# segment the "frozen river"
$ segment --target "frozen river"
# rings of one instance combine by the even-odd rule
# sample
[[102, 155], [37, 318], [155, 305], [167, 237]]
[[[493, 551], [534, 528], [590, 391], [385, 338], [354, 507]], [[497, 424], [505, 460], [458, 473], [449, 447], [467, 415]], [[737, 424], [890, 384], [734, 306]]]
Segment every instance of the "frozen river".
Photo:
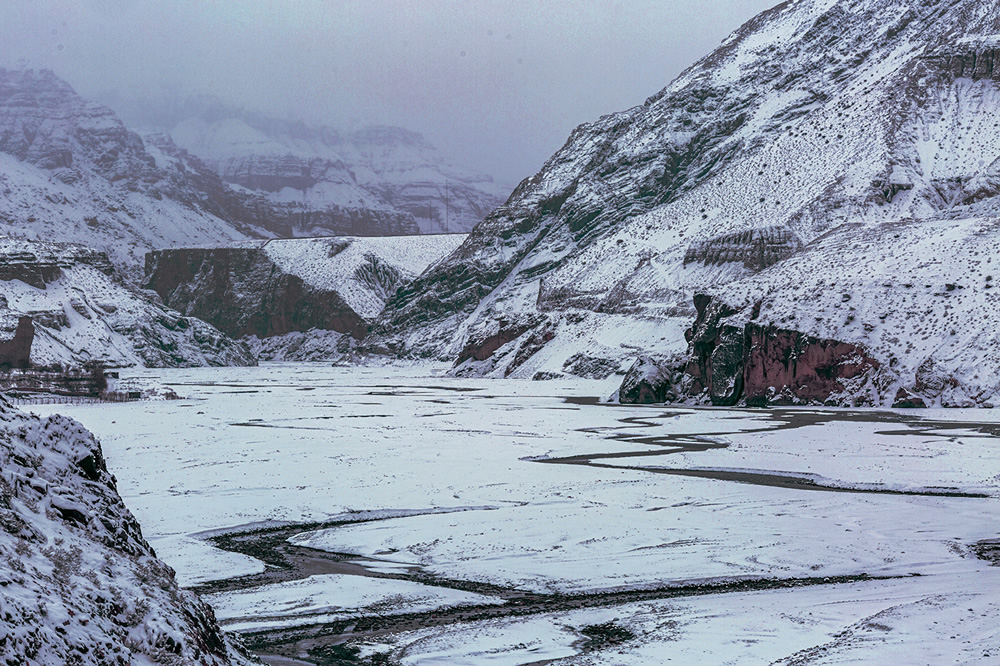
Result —
[[223, 623], [278, 663], [319, 662], [386, 652], [406, 664], [573, 664], [876, 663], [997, 663], [1000, 658], [1000, 569], [979, 557], [1000, 534], [1000, 411], [964, 410], [877, 413], [837, 410], [726, 410], [605, 405], [595, 399], [610, 394], [615, 383], [452, 379], [439, 368], [340, 368], [313, 363], [245, 368], [135, 371], [137, 376], [168, 385], [183, 399], [109, 405], [32, 407], [33, 412], [67, 412], [99, 435], [124, 499], [161, 557], [176, 569], [179, 581], [206, 594]]

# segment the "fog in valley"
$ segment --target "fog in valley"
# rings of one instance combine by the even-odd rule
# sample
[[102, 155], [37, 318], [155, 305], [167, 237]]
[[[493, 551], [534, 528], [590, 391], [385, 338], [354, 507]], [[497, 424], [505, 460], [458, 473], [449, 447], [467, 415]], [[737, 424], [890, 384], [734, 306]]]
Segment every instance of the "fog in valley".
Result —
[[450, 158], [511, 185], [536, 171], [577, 125], [641, 103], [751, 17], [776, 3], [772, 0], [720, 0], [706, 4], [671, 0], [611, 1], [498, 0], [486, 3], [468, 0], [261, 0], [256, 2], [115, 0], [8, 0], [0, 5], [0, 66], [50, 67], [82, 94], [113, 106], [129, 124], [143, 124], [151, 109], [168, 107], [193, 95], [208, 95], [239, 108], [344, 128], [374, 124], [397, 125], [420, 132]]

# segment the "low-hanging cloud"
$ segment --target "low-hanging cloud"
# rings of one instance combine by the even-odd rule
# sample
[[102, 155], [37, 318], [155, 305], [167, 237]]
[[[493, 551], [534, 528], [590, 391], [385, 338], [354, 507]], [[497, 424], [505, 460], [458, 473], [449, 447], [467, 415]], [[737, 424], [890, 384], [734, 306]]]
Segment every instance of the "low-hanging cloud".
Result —
[[587, 0], [254, 0], [6, 0], [0, 4], [0, 66], [50, 67], [85, 95], [111, 102], [130, 97], [156, 99], [205, 93], [245, 109], [343, 127], [367, 124], [396, 124], [421, 132], [451, 158], [512, 183], [535, 172], [577, 124], [641, 103], [748, 19], [777, 0], [719, 0], [709, 3], [675, 0]]

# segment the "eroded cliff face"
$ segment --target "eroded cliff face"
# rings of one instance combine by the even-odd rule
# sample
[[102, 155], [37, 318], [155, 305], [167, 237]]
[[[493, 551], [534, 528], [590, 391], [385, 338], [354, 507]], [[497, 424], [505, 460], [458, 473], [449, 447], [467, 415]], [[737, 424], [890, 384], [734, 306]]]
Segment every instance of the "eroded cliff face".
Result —
[[7, 664], [75, 664], [101, 666], [143, 663], [181, 663], [221, 665], [261, 663], [220, 630], [212, 609], [192, 593], [179, 589], [172, 569], [158, 559], [117, 492], [115, 477], [108, 472], [99, 442], [77, 422], [59, 415], [43, 419], [17, 411], [0, 397], [0, 558], [5, 564], [0, 570], [4, 612], [0, 616], [0, 658]]
[[[688, 360], [683, 366], [664, 373], [661, 383], [674, 383], [682, 389], [675, 397], [683, 399], [703, 399], [720, 406], [742, 405], [751, 406], [817, 404], [844, 406], [881, 405], [888, 400], [894, 377], [882, 370], [882, 364], [860, 345], [816, 337], [794, 330], [754, 321], [759, 315], [759, 304], [749, 312], [740, 312], [721, 301], [706, 295], [698, 295], [694, 298], [699, 315], [687, 335], [689, 342]], [[630, 394], [621, 391], [622, 402], [629, 401]]]
[[640, 357], [628, 371], [616, 395], [617, 401], [630, 404], [665, 402], [708, 403], [717, 406], [821, 405], [834, 406], [864, 406], [889, 405], [899, 386], [898, 376], [880, 363], [862, 346], [837, 340], [821, 338], [759, 321], [760, 302], [743, 311], [709, 295], [700, 294], [695, 297], [697, 317], [685, 334], [688, 344], [687, 353], [671, 358]]
[[26, 315], [31, 320], [34, 334], [30, 348], [30, 363], [41, 366], [55, 363], [75, 365], [98, 361], [110, 366], [143, 365], [153, 367], [208, 365], [252, 365], [256, 362], [248, 349], [207, 324], [169, 309], [121, 279], [106, 254], [73, 244], [7, 240], [0, 241], [0, 337], [13, 338]]
[[232, 337], [254, 336], [265, 338], [314, 329], [331, 330], [361, 339], [366, 331], [366, 323], [335, 291], [319, 289], [307, 285], [301, 277], [282, 271], [260, 246], [239, 248], [189, 248], [155, 251], [147, 255], [145, 287], [158, 293], [167, 306], [210, 323]]
[[[209, 322], [233, 337], [254, 337], [254, 345], [273, 358], [293, 359], [292, 350], [311, 360], [322, 356], [324, 347], [330, 357], [351, 342], [326, 335], [331, 331], [358, 340], [365, 336], [370, 323], [380, 313], [386, 300], [406, 285], [422, 270], [454, 249], [463, 238], [456, 235], [424, 235], [412, 237], [344, 237], [274, 240], [220, 248], [183, 248], [151, 252], [147, 257], [145, 285], [161, 296], [166, 305]], [[307, 333], [314, 339], [305, 341], [299, 333]]]

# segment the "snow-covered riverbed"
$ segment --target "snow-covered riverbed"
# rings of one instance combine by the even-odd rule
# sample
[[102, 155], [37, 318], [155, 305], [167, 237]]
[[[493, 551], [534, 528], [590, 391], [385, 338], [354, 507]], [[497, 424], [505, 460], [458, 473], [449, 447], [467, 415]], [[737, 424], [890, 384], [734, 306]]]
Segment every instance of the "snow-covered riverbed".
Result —
[[[356, 521], [292, 536], [293, 544], [361, 556], [359, 571], [404, 571], [534, 593], [576, 595], [751, 579], [796, 581], [859, 575], [898, 578], [725, 593], [449, 623], [371, 639], [387, 652], [404, 650], [403, 663], [514, 664], [566, 657], [570, 663], [767, 663], [771, 661], [937, 663], [948, 661], [995, 663], [1000, 656], [1000, 633], [995, 629], [1000, 597], [1000, 570], [974, 556], [973, 544], [1000, 536], [1000, 411], [961, 410], [870, 415], [842, 411], [778, 410], [743, 411], [601, 405], [586, 398], [610, 395], [615, 382], [541, 382], [450, 379], [438, 368], [346, 368], [300, 364], [243, 368], [137, 371], [172, 387], [183, 400], [109, 405], [32, 407], [33, 412], [67, 412], [98, 434], [122, 495], [158, 552], [188, 585], [264, 571], [261, 561], [212, 547], [205, 534], [256, 524]], [[391, 578], [369, 578], [344, 572], [211, 595], [223, 620], [242, 631], [365, 616], [420, 613], [451, 606], [496, 607], [503, 598]], [[582, 628], [613, 620], [637, 637], [591, 653]]]

